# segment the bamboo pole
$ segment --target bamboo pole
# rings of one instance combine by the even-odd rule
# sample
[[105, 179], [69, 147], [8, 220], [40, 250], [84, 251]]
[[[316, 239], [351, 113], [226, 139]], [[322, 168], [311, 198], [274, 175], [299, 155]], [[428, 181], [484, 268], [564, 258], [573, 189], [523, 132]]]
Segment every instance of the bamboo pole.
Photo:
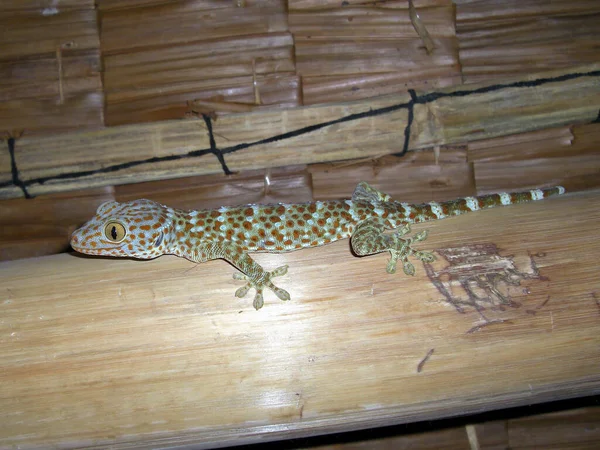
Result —
[[[347, 103], [316, 106], [282, 111], [263, 111], [223, 116], [214, 121], [207, 117], [197, 120], [163, 122], [44, 137], [24, 137], [15, 144], [16, 175], [6, 157], [0, 163], [0, 198], [24, 195], [15, 180], [21, 181], [31, 195], [89, 187], [253, 169], [378, 156], [436, 145], [458, 143], [595, 120], [600, 102], [600, 64], [566, 70], [541, 73], [493, 84], [452, 87], [431, 92], [387, 96]], [[215, 146], [211, 148], [211, 137]]]
[[69, 254], [0, 263], [1, 320], [0, 325], [0, 446], [141, 448], [189, 445], [204, 447], [240, 444], [423, 420], [598, 393], [600, 389], [598, 333], [600, 329], [597, 232], [600, 221], [600, 190], [476, 213], [414, 227], [416, 232], [427, 227], [431, 234], [421, 247], [436, 251], [441, 258], [431, 266], [419, 265], [416, 277], [385, 273], [386, 256], [355, 258], [350, 254], [347, 242], [280, 255], [260, 254], [255, 258], [269, 269], [288, 263], [291, 271], [277, 282], [293, 296], [288, 303], [267, 294], [265, 308], [254, 312], [249, 299], [236, 299], [233, 295], [238, 283], [231, 279], [232, 268], [220, 260], [197, 265], [176, 257], [163, 257], [150, 261], [81, 257]]

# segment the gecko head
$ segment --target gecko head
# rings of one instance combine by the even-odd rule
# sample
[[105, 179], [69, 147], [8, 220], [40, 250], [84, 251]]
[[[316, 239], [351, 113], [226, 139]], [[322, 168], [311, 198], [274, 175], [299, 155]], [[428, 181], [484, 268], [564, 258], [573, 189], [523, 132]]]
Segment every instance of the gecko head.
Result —
[[85, 254], [109, 256], [132, 257], [144, 259], [150, 259], [164, 254], [171, 240], [173, 225], [170, 209], [150, 200], [143, 199], [130, 202], [120, 203], [112, 201], [101, 204], [98, 208], [94, 217], [71, 235], [71, 245], [74, 250]]

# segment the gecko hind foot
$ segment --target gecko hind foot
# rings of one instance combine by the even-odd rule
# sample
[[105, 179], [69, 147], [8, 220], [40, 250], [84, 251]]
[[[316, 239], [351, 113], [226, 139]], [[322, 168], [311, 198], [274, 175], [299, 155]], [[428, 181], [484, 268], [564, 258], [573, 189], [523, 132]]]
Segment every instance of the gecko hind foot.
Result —
[[290, 300], [290, 294], [286, 291], [274, 285], [271, 281], [272, 278], [286, 274], [288, 269], [287, 265], [276, 268], [276, 269], [271, 272], [265, 272], [265, 276], [258, 280], [254, 280], [244, 274], [238, 273], [233, 274], [234, 279], [247, 281], [246, 285], [239, 288], [235, 293], [236, 297], [241, 298], [247, 295], [247, 294], [251, 288], [256, 288], [256, 294], [253, 303], [254, 308], [257, 310], [264, 306], [263, 290], [265, 287], [271, 289], [277, 296], [279, 298], [284, 301]]
[[388, 249], [391, 255], [391, 258], [386, 268], [387, 272], [391, 274], [396, 272], [396, 267], [398, 259], [402, 262], [404, 274], [413, 276], [415, 273], [414, 265], [407, 260], [411, 256], [421, 261], [429, 263], [435, 261], [436, 257], [430, 252], [416, 250], [411, 247], [413, 243], [424, 241], [427, 237], [427, 231], [423, 230], [411, 238], [404, 238], [400, 237], [410, 232], [410, 225], [407, 224], [398, 230], [394, 235], [394, 243], [393, 247]]

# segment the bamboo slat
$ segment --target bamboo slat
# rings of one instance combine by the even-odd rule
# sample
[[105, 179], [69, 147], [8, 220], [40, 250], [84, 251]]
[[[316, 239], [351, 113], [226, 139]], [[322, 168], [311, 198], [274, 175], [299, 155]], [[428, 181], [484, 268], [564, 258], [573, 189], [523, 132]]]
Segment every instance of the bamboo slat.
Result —
[[[75, 132], [82, 129], [93, 130], [103, 127], [103, 110], [104, 98], [102, 92], [81, 92], [65, 98], [64, 104], [58, 104], [57, 99], [22, 99], [0, 102], [0, 126], [3, 131], [3, 137], [4, 141], [7, 133], [25, 130], [26, 135], [36, 140], [35, 136], [46, 136], [63, 132]], [[48, 158], [48, 154], [40, 148], [40, 153], [44, 155], [39, 161], [42, 165]], [[9, 174], [5, 171], [9, 166], [2, 166], [0, 178], [5, 179], [3, 175]]]
[[145, 48], [135, 51], [105, 56], [104, 61], [104, 80], [106, 91], [111, 92], [156, 85], [162, 85], [203, 80], [215, 81], [221, 78], [226, 78], [270, 73], [295, 72], [293, 44], [292, 36], [288, 33], [271, 33], [266, 34], [197, 42], [159, 48]]
[[[444, 201], [474, 195], [476, 191], [472, 165], [468, 163], [466, 146], [443, 148], [437, 161], [434, 152], [426, 150], [412, 152], [401, 158], [390, 155], [372, 160], [343, 161], [336, 163], [313, 164], [308, 168], [311, 174], [314, 198], [320, 200], [330, 200], [344, 198], [348, 192], [352, 192], [358, 180], [365, 181], [402, 202], [421, 203], [432, 201]], [[525, 178], [522, 182], [527, 183]]]
[[[30, 59], [24, 59], [0, 61], [0, 101], [6, 101], [20, 99], [48, 99], [59, 100], [59, 80], [57, 56], [55, 55]], [[100, 56], [98, 50], [80, 52], [66, 49], [62, 54], [62, 88], [64, 96], [68, 97], [85, 92], [101, 91], [102, 85], [100, 77]]]
[[[408, 2], [403, 2], [395, 7], [388, 5], [381, 7], [377, 5], [362, 6], [341, 5], [337, 2], [336, 7], [323, 9], [321, 4], [315, 5], [314, 9], [296, 9], [294, 1], [290, 2], [289, 26], [297, 41], [314, 40], [330, 41], [335, 40], [381, 40], [386, 39], [396, 41], [407, 38], [413, 39], [417, 34], [408, 14]], [[454, 18], [454, 7], [451, 0], [437, 2], [433, 5], [416, 5], [419, 9], [419, 15], [427, 27], [428, 32], [434, 36], [451, 38], [455, 37]]]
[[457, 14], [461, 22], [484, 21], [488, 18], [512, 18], [516, 16], [521, 16], [528, 17], [588, 14], [600, 11], [600, 5], [594, 0], [560, 0], [550, 2], [546, 0], [527, 0], [526, 2], [519, 0], [452, 0], [458, 5]]
[[455, 38], [441, 38], [433, 39], [437, 50], [430, 56], [422, 49], [422, 43], [420, 39], [414, 37], [410, 39], [403, 39], [401, 47], [395, 40], [376, 40], [332, 42], [328, 41], [318, 42], [311, 41], [303, 42], [296, 41], [296, 62], [298, 72], [302, 75], [308, 76], [371, 73], [402, 71], [424, 71], [438, 69], [444, 66], [449, 73], [453, 73], [452, 68], [457, 74], [459, 64], [457, 42]]
[[0, 130], [4, 137], [8, 134], [17, 134], [26, 129], [28, 134], [58, 133], [62, 131], [83, 128], [92, 129], [102, 127], [103, 100], [100, 70], [99, 38], [97, 33], [96, 14], [93, 2], [38, 2], [30, 1], [18, 2], [10, 1], [0, 4]]
[[81, 9], [94, 9], [94, 0], [61, 0], [59, 4], [51, 1], [39, 0], [3, 0], [0, 4], [0, 14], [11, 14], [20, 13], [24, 11], [47, 14], [58, 11]]
[[[422, 420], [583, 395], [600, 393], [598, 292], [597, 261], [600, 243], [595, 237], [600, 223], [600, 192], [596, 191], [476, 213], [416, 227], [430, 229], [430, 238], [419, 246], [446, 255], [427, 270], [420, 264], [415, 278], [385, 273], [386, 257], [352, 258], [346, 242], [282, 255], [257, 254], [257, 260], [269, 268], [290, 263], [290, 273], [277, 281], [292, 294], [291, 302], [280, 302], [267, 293], [265, 308], [256, 313], [247, 299], [235, 299], [231, 268], [221, 260], [196, 266], [175, 256], [141, 261], [59, 255], [0, 264], [0, 289], [3, 293], [0, 350], [0, 446], [141, 448], [192, 445], [200, 447], [256, 442]], [[475, 289], [470, 298], [464, 288]]]
[[303, 77], [302, 91], [304, 105], [359, 99], [400, 92], [407, 88], [438, 87], [461, 83], [457, 41], [454, 26], [454, 9], [452, 1], [418, 2], [419, 14], [428, 32], [435, 39], [435, 50], [430, 54], [426, 51], [423, 42], [415, 30], [408, 13], [408, 2], [386, 2], [382, 4], [351, 4], [344, 1], [341, 5], [292, 1], [289, 5], [289, 29], [294, 35], [297, 70]]
[[582, 126], [547, 130], [500, 138], [469, 144], [469, 161], [473, 162], [475, 182], [479, 194], [525, 188], [529, 189], [542, 185], [562, 185], [569, 191], [600, 188], [600, 150], [597, 145], [600, 140], [600, 124], [595, 123]]
[[368, 74], [357, 74], [328, 76], [302, 77], [302, 97], [304, 105], [313, 105], [331, 102], [345, 102], [398, 93], [409, 88], [420, 90], [435, 89], [461, 84], [461, 74], [453, 68], [442, 67], [430, 69], [419, 69], [418, 73], [410, 72], [395, 72]]
[[[294, 12], [327, 10], [334, 8], [340, 8], [340, 1], [335, 0], [288, 0], [288, 7], [289, 11]], [[346, 0], [341, 6], [346, 8], [357, 7], [374, 7], [378, 9], [392, 9], [390, 10], [401, 9], [408, 10], [408, 0], [392, 0], [375, 4], [369, 0]], [[448, 0], [414, 0], [415, 7], [419, 9], [446, 6], [449, 4]]]
[[[301, 102], [300, 78], [293, 73], [268, 75], [223, 78], [214, 80], [197, 81], [119, 91], [107, 94], [105, 122], [109, 127], [131, 123], [153, 122], [189, 116], [192, 110], [190, 102], [208, 100], [217, 110], [227, 112], [232, 105], [243, 105], [251, 109], [263, 109], [274, 110], [299, 106]], [[256, 89], [260, 96], [260, 104], [255, 103]], [[215, 110], [209, 108], [210, 113]]]
[[102, 37], [102, 52], [108, 55], [144, 47], [163, 46], [195, 41], [274, 32], [287, 32], [287, 18], [284, 0], [255, 1], [250, 0], [239, 3], [233, 2], [221, 2], [208, 0], [193, 0], [184, 2], [169, 2], [135, 8], [104, 11], [102, 2], [98, 2], [99, 11], [102, 15], [101, 31]]
[[[418, 95], [414, 107], [414, 120], [410, 123], [408, 111], [411, 101], [410, 95], [393, 95], [349, 103], [318, 106], [281, 111], [270, 111], [222, 116], [211, 123], [216, 148], [223, 152], [224, 161], [232, 171], [380, 156], [401, 152], [407, 129], [410, 135], [409, 148], [416, 149], [434, 145], [460, 143], [568, 124], [590, 122], [598, 117], [597, 106], [600, 102], [599, 64], [534, 75], [514, 80], [506, 80], [501, 84], [448, 88]], [[36, 138], [25, 136], [17, 141], [15, 156], [20, 179], [32, 195], [87, 187], [120, 184], [195, 175], [222, 173], [224, 168], [211, 150], [206, 120], [188, 120], [118, 127], [97, 131]], [[9, 159], [4, 159], [0, 172], [0, 198], [22, 196], [22, 191], [14, 186]]]
[[[2, 33], [0, 37], [0, 60], [5, 60], [42, 55], [55, 54], [58, 47], [64, 45], [81, 50], [93, 50], [99, 48], [99, 40], [96, 24], [96, 12], [91, 4], [87, 2], [82, 5], [82, 9], [61, 11], [59, 7], [32, 11], [6, 12], [0, 10], [0, 29]], [[39, 33], [42, 28], [44, 33]], [[84, 9], [87, 3], [88, 9]]]
[[110, 2], [102, 2], [98, 4], [102, 17], [102, 47], [105, 59], [106, 126], [184, 118], [190, 111], [189, 102], [200, 100], [210, 101], [213, 107], [223, 103], [220, 112], [229, 112], [228, 104], [243, 103], [252, 106], [268, 105], [273, 108], [298, 106], [302, 103], [300, 81], [295, 69], [293, 40], [288, 31], [285, 4], [282, 0], [235, 2], [222, 2], [197, 0], [182, 2], [136, 2], [125, 10]]
[[600, 33], [597, 26], [597, 16], [600, 11], [599, 3], [590, 0], [572, 1], [549, 1], [538, 0], [499, 2], [495, 0], [470, 1], [457, 4], [456, 23], [457, 34], [460, 45], [460, 56], [463, 78], [466, 83], [488, 80], [513, 74], [570, 67], [598, 61], [598, 46], [600, 42]]

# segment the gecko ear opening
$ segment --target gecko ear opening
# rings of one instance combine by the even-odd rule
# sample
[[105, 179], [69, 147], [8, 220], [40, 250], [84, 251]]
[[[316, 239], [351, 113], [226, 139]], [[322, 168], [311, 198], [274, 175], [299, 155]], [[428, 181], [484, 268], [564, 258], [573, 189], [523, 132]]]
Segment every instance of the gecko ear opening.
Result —
[[108, 201], [99, 205], [96, 211], [97, 216], [98, 215], [104, 215], [109, 212], [115, 208], [119, 205], [119, 203], [115, 201]]

